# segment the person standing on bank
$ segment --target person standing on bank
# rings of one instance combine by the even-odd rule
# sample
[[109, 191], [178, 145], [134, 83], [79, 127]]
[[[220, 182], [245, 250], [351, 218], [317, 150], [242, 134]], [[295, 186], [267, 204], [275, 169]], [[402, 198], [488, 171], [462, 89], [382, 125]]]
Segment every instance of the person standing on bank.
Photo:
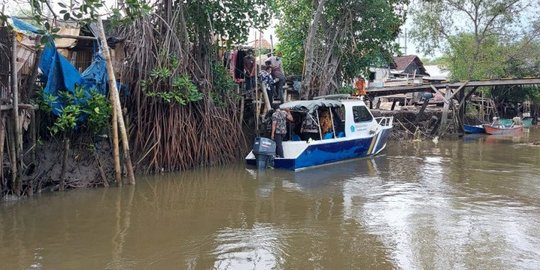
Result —
[[255, 82], [256, 71], [256, 67], [255, 63], [256, 61], [253, 55], [253, 50], [249, 49], [246, 56], [245, 56], [243, 60], [245, 76], [245, 87], [246, 93], [250, 93], [251, 89], [256, 87]]
[[278, 104], [274, 104], [273, 107], [275, 111], [272, 115], [272, 124], [271, 139], [275, 141], [276, 145], [276, 156], [280, 157], [284, 157], [283, 152], [283, 148], [282, 143], [283, 139], [287, 132], [287, 120], [294, 121], [289, 109], [283, 110], [280, 109]]
[[275, 83], [275, 89], [277, 93], [277, 98], [281, 100], [279, 101], [282, 103], [284, 102], [284, 98], [283, 87], [285, 83], [285, 76], [283, 71], [281, 57], [282, 59], [282, 54], [281, 52], [277, 52], [276, 56], [272, 56], [267, 60], [270, 61], [272, 70], [272, 76], [275, 80], [278, 79]]

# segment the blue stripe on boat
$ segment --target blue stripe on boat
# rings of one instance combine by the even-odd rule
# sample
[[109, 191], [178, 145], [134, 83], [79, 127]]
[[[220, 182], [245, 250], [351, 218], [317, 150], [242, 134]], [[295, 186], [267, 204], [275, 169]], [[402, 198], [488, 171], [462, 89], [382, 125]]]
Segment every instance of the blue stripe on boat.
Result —
[[313, 144], [307, 147], [307, 148], [296, 160], [292, 159], [277, 159], [273, 162], [275, 168], [289, 169], [293, 170], [307, 167], [320, 165], [339, 161], [349, 159], [368, 156], [368, 151], [372, 138], [363, 138], [346, 141], [341, 141], [315, 145]]

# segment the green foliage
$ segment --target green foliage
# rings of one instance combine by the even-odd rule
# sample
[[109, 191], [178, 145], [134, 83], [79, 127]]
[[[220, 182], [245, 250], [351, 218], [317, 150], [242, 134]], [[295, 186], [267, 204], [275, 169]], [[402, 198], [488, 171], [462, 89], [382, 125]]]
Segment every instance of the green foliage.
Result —
[[[111, 106], [106, 96], [92, 89], [89, 96], [81, 86], [76, 86], [73, 94], [67, 91], [60, 91], [58, 96], [47, 94], [40, 90], [38, 98], [35, 102], [39, 107], [40, 110], [46, 113], [46, 119], [51, 119], [51, 124], [48, 128], [52, 135], [60, 134], [69, 134], [78, 124], [81, 128], [89, 130], [93, 134], [100, 134], [109, 124], [112, 111]], [[56, 117], [50, 104], [57, 103], [65, 104]]]
[[[170, 86], [166, 88], [165, 87], [166, 91], [151, 91], [147, 90], [147, 95], [151, 97], [158, 97], [164, 100], [165, 102], [170, 103], [174, 102], [180, 105], [185, 105], [190, 102], [195, 102], [200, 100], [203, 98], [203, 94], [199, 91], [195, 85], [187, 75], [180, 75], [172, 78], [172, 82]], [[160, 76], [164, 74], [168, 74], [169, 71], [162, 70]], [[149, 85], [146, 81], [143, 85], [148, 89]]]
[[349, 85], [345, 86], [343, 86], [337, 89], [336, 92], [338, 94], [351, 94], [351, 95], [356, 93], [356, 89], [353, 87]]
[[100, 134], [109, 125], [110, 121], [110, 117], [112, 113], [112, 109], [108, 99], [105, 95], [101, 94], [96, 91], [91, 91], [91, 98], [87, 102], [83, 108], [83, 112], [87, 115], [85, 126], [94, 134]]
[[[73, 0], [66, 2], [59, 2], [57, 3], [61, 10], [52, 10], [59, 18], [65, 21], [76, 21], [82, 23], [88, 23], [92, 21], [95, 21], [98, 16], [102, 15], [104, 8], [110, 12], [109, 20], [114, 24], [128, 22], [151, 11], [150, 5], [144, 0], [127, 0], [123, 2], [123, 5], [106, 5], [106, 2], [99, 0]], [[34, 19], [40, 23], [46, 20], [46, 14], [50, 12], [49, 0], [28, 0], [32, 8]]]
[[[533, 14], [538, 11], [540, 6], [537, 1], [517, 0], [500, 0], [496, 1], [478, 0], [440, 1], [419, 1], [412, 9], [413, 19], [415, 23], [410, 33], [423, 52], [432, 53], [437, 49], [441, 49], [444, 54], [441, 59], [446, 63], [454, 80], [471, 80], [534, 77], [540, 76], [540, 43], [534, 40], [537, 35], [538, 28], [532, 18], [527, 18], [528, 13]], [[537, 100], [540, 96], [540, 89], [535, 87], [510, 86], [512, 87], [498, 87], [491, 89], [486, 88], [478, 90], [486, 94], [490, 94], [498, 102], [518, 103], [527, 100]], [[520, 12], [526, 9], [530, 12]], [[524, 23], [528, 21], [531, 25]]]
[[495, 35], [498, 36], [510, 36], [518, 33], [514, 29], [520, 28], [520, 22], [525, 14], [520, 12], [526, 8], [533, 9], [539, 6], [534, 1], [522, 0], [440, 0], [438, 1], [417, 1], [411, 6], [410, 11], [414, 22], [413, 27], [409, 32], [411, 37], [415, 42], [419, 50], [428, 54], [432, 54], [438, 49], [445, 49], [449, 46], [450, 38], [460, 34], [473, 34], [476, 42], [479, 46], [486, 37]]
[[80, 105], [69, 105], [62, 108], [60, 115], [56, 119], [52, 126], [49, 127], [49, 131], [54, 135], [58, 133], [65, 133], [75, 128], [77, 124], [77, 119], [79, 118], [81, 111]]
[[217, 106], [223, 105], [223, 102], [226, 98], [228, 96], [236, 97], [235, 88], [236, 90], [237, 85], [232, 79], [228, 72], [226, 68], [222, 65], [216, 64], [218, 65], [213, 65], [213, 89], [210, 94], [213, 101]]
[[314, 1], [304, 0], [294, 0], [292, 1], [278, 0], [277, 3], [280, 13], [279, 14], [280, 21], [276, 28], [276, 33], [280, 40], [279, 44], [277, 46], [277, 50], [283, 52], [284, 56], [282, 60], [284, 69], [287, 74], [302, 74], [304, 58], [304, 42], [307, 36], [313, 10], [312, 3]]
[[[449, 62], [449, 69], [453, 80], [476, 80], [496, 78], [501, 78], [506, 75], [504, 66], [507, 49], [499, 43], [495, 37], [487, 37], [477, 50], [475, 37], [471, 34], [460, 34], [449, 39], [449, 48], [446, 52]], [[476, 59], [474, 66], [470, 62]]]
[[43, 92], [43, 88], [41, 87], [38, 91], [38, 97], [35, 102], [38, 107], [41, 111], [43, 111], [48, 114], [52, 114], [52, 107], [49, 105], [58, 101], [58, 97], [53, 95], [49, 94]]
[[[401, 8], [408, 0], [394, 0], [390, 1], [380, 0], [369, 1], [337, 0], [327, 0], [325, 6], [320, 25], [317, 30], [317, 46], [332, 53], [329, 59], [340, 59], [336, 81], [348, 80], [366, 72], [366, 67], [383, 62], [385, 63], [398, 48], [395, 41], [404, 19]], [[277, 0], [280, 13], [280, 21], [276, 29], [280, 42], [276, 48], [284, 53], [283, 62], [284, 68], [288, 74], [302, 74], [304, 61], [305, 42], [314, 13], [316, 8], [311, 0]], [[323, 54], [317, 56], [319, 64], [324, 61], [327, 55]], [[334, 43], [334, 35], [343, 29], [347, 29], [341, 35], [337, 36]]]
[[192, 32], [193, 38], [198, 38], [194, 33], [214, 33], [215, 36], [225, 41], [227, 45], [238, 44], [245, 42], [251, 28], [264, 29], [269, 25], [272, 15], [274, 0], [252, 0], [248, 1], [242, 0], [188, 0], [183, 4], [187, 10], [186, 15], [187, 17], [188, 27]]

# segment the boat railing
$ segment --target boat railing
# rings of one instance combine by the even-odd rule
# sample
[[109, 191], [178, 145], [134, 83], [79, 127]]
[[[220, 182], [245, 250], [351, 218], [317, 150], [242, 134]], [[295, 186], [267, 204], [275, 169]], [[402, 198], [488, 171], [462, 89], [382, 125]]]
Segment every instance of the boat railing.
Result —
[[387, 127], [392, 127], [393, 125], [393, 121], [394, 117], [392, 116], [388, 116], [390, 117], [375, 117], [375, 119], [380, 126]]

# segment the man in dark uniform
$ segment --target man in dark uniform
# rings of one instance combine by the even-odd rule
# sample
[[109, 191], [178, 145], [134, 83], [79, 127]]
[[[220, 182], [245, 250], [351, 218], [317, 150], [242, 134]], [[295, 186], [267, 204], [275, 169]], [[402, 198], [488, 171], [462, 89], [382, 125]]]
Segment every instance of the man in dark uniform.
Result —
[[246, 56], [245, 56], [243, 60], [245, 76], [245, 87], [246, 93], [250, 93], [251, 90], [256, 87], [255, 82], [256, 71], [255, 58], [253, 55], [253, 50], [249, 49]]

